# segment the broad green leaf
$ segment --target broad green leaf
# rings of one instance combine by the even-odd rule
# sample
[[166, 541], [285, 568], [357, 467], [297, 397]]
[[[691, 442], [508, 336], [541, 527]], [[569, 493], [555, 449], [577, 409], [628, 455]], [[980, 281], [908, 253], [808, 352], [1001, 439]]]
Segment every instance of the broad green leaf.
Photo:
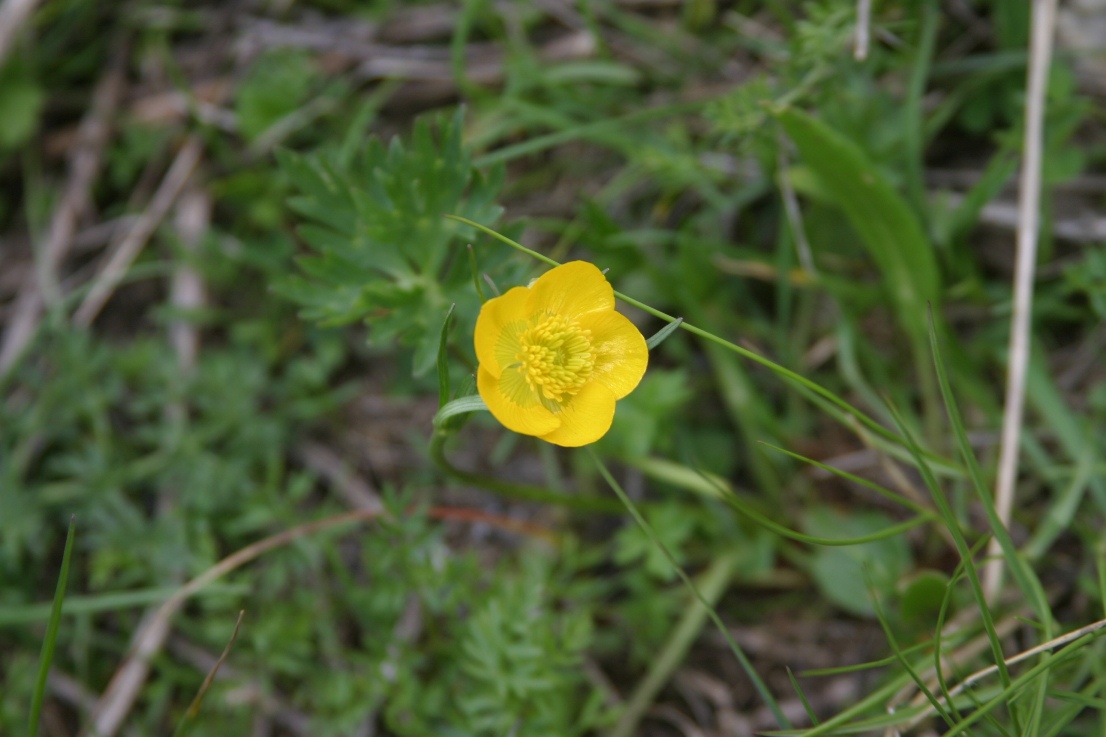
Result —
[[[829, 600], [843, 609], [857, 615], [870, 616], [875, 613], [869, 593], [869, 584], [876, 592], [887, 592], [911, 569], [912, 561], [909, 547], [903, 536], [896, 536], [849, 547], [826, 547], [815, 550], [810, 571], [818, 588]], [[821, 537], [859, 537], [876, 533], [893, 526], [895, 521], [882, 513], [871, 511], [853, 512], [846, 515], [823, 506], [813, 508], [804, 515], [804, 528], [809, 535]]]
[[920, 224], [905, 201], [891, 186], [860, 147], [815, 118], [794, 108], [786, 108], [776, 112], [776, 117], [788, 135], [795, 143], [804, 162], [821, 182], [820, 190], [831, 194], [834, 203], [841, 208], [861, 238], [882, 273], [904, 328], [914, 337], [924, 336], [926, 332], [926, 302], [936, 303], [939, 295], [939, 275], [933, 250]]

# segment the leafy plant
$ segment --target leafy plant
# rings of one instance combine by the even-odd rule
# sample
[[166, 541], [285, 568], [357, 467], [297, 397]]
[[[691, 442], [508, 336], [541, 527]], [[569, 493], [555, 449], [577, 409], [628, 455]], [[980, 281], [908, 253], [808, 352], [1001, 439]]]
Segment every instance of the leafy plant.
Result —
[[502, 210], [495, 202], [504, 175], [501, 166], [485, 177], [473, 167], [461, 141], [461, 111], [441, 124], [436, 138], [432, 122], [424, 118], [415, 125], [409, 145], [395, 139], [386, 147], [378, 138], [370, 139], [361, 155], [346, 169], [330, 153], [305, 156], [286, 151], [279, 154], [282, 166], [301, 194], [291, 199], [290, 205], [310, 222], [298, 231], [314, 252], [297, 260], [305, 276], [291, 276], [278, 282], [277, 290], [304, 306], [304, 317], [330, 325], [362, 320], [371, 326], [370, 338], [376, 346], [400, 342], [414, 347], [413, 370], [419, 376], [432, 368], [437, 354], [439, 326], [450, 304], [457, 304], [456, 319], [470, 332], [479, 304], [467, 258], [458, 246], [472, 231], [440, 216], [458, 213], [480, 222], [493, 223]]

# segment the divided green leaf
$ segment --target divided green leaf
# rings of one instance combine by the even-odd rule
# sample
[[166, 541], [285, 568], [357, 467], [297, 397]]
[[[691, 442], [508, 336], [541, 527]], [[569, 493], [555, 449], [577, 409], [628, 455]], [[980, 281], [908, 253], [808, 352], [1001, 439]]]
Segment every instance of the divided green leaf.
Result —
[[482, 223], [494, 223], [502, 211], [495, 201], [503, 179], [502, 167], [485, 176], [475, 170], [461, 142], [462, 121], [459, 114], [436, 127], [426, 118], [417, 122], [409, 145], [395, 138], [387, 147], [378, 138], [369, 141], [362, 155], [348, 167], [342, 167], [333, 155], [304, 156], [286, 151], [278, 153], [281, 165], [300, 193], [289, 204], [306, 221], [298, 232], [313, 252], [299, 259], [302, 275], [292, 275], [275, 284], [279, 292], [304, 306], [304, 317], [331, 325], [363, 320], [373, 327], [369, 338], [378, 345], [397, 340], [415, 348], [414, 374], [422, 374], [433, 367], [438, 354], [441, 317], [452, 302], [458, 305], [455, 316], [461, 327], [470, 330], [480, 305], [459, 239], [473, 236], [472, 228], [440, 216], [451, 212]]

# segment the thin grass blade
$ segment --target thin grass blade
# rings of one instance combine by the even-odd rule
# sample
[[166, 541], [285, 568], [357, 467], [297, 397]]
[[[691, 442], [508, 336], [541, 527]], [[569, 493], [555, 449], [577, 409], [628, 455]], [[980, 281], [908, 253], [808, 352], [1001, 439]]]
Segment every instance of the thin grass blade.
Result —
[[61, 566], [50, 616], [41, 652], [38, 671], [29, 714], [28, 727], [28, 737], [37, 737], [38, 727], [45, 696], [48, 676], [55, 650], [68, 578], [71, 555], [75, 534], [75, 516], [72, 516], [68, 528]]

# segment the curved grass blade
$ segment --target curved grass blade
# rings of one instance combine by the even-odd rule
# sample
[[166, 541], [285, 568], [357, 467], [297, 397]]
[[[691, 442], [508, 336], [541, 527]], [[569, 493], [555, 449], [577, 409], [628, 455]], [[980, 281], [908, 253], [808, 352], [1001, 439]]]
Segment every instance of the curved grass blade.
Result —
[[914, 510], [920, 514], [935, 520], [939, 517], [930, 509], [902, 495], [885, 488], [869, 480], [788, 450], [763, 441], [759, 441], [760, 445], [777, 451], [795, 459], [806, 463], [844, 479], [861, 485], [890, 500]]
[[925, 334], [925, 307], [939, 297], [939, 274], [934, 252], [917, 218], [906, 202], [894, 189], [860, 147], [821, 121], [797, 109], [788, 107], [775, 111], [775, 117], [798, 148], [803, 159], [825, 184], [833, 183], [827, 189], [859, 235], [887, 281], [889, 294], [898, 307], [898, 316], [908, 334], [921, 339]]
[[50, 616], [41, 652], [39, 666], [28, 719], [28, 737], [37, 737], [38, 727], [46, 689], [48, 676], [55, 649], [67, 583], [72, 549], [75, 536], [75, 516], [72, 516], [68, 528], [61, 566]]
[[929, 335], [940, 391], [944, 400], [949, 419], [953, 426], [957, 445], [967, 467], [970, 480], [987, 517], [992, 533], [1002, 549], [1003, 556], [1023, 594], [1032, 605], [1038, 619], [1044, 625], [1044, 639], [1052, 638], [1052, 616], [1040, 582], [1018, 552], [1005, 526], [999, 518], [990, 492], [984, 483], [981, 469], [969, 442], [963, 420], [949, 382], [947, 372], [941, 353], [936, 331], [931, 318], [929, 326]]
[[706, 609], [711, 619], [725, 639], [740, 665], [752, 682], [755, 689], [782, 729], [789, 729], [791, 725], [773, 696], [727, 628], [713, 607], [707, 601], [700, 590], [678, 563], [653, 529], [591, 447], [587, 447], [588, 452], [600, 473], [638, 524], [657, 548], [661, 551], [683, 582], [697, 599]]
[[875, 613], [895, 658], [913, 681], [918, 689], [924, 694], [930, 705], [950, 727], [955, 725], [954, 720], [926, 685], [921, 677], [907, 659], [905, 655], [898, 645], [897, 641], [880, 603], [879, 598], [874, 590], [870, 590]]
[[909, 431], [904, 424], [896, 408], [888, 401], [888, 408], [914, 455], [924, 482], [929, 489], [949, 531], [962, 561], [980, 612], [982, 621], [990, 643], [993, 657], [998, 668], [1004, 687], [1008, 687], [1011, 681], [993, 619], [976, 570], [972, 560], [972, 555], [958, 521], [941, 488], [928, 465], [923, 458]]
[[433, 425], [437, 428], [443, 427], [446, 421], [458, 415], [480, 411], [487, 411], [487, 407], [483, 399], [478, 395], [471, 395], [450, 401], [443, 405], [436, 414], [433, 420]]
[[787, 666], [786, 670], [790, 681], [803, 706], [808, 718], [813, 725], [818, 725], [820, 721], [810, 704], [803, 690], [791, 668]]
[[482, 304], [487, 301], [486, 296], [480, 282], [481, 282], [478, 266], [475, 255], [475, 251], [471, 243], [467, 245], [468, 258], [474, 286], [475, 290], [479, 297]]
[[[874, 433], [887, 440], [903, 445], [903, 439], [836, 394], [796, 372], [705, 330], [685, 322], [680, 325], [683, 329], [765, 367], [782, 377], [814, 393], [838, 408]], [[538, 252], [528, 248], [484, 225], [458, 215], [442, 214], [446, 218], [466, 224], [550, 266], [560, 266], [558, 262]], [[616, 290], [614, 295], [624, 302], [638, 308], [651, 315], [670, 323], [675, 322], [678, 318], [662, 312]]]

